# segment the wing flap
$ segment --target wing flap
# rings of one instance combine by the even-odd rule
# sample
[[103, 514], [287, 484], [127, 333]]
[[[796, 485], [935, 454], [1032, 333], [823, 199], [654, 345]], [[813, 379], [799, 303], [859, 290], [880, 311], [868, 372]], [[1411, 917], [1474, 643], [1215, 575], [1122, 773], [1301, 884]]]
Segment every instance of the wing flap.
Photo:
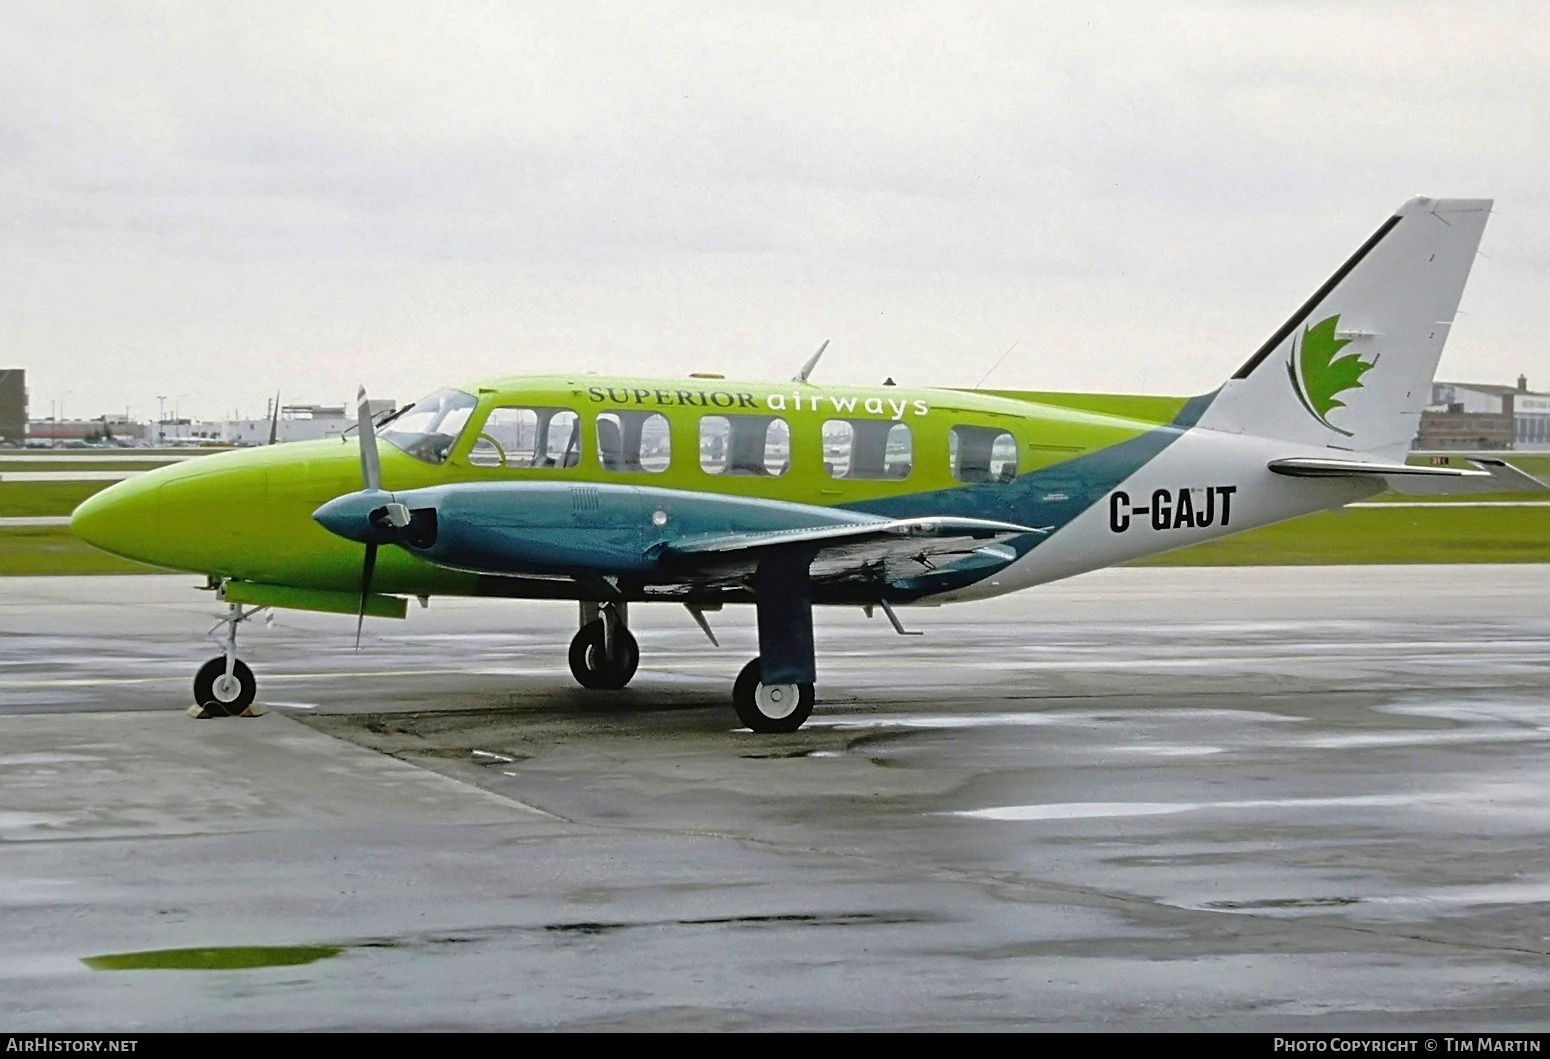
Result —
[[713, 534], [684, 538], [660, 546], [657, 555], [664, 563], [690, 571], [721, 576], [754, 568], [762, 556], [781, 549], [802, 548], [815, 553], [810, 568], [813, 579], [822, 581], [864, 577], [890, 580], [915, 575], [940, 565], [973, 556], [987, 560], [1011, 561], [1017, 554], [1000, 543], [1026, 534], [1046, 534], [1049, 529], [981, 519], [950, 517], [925, 517], [758, 532]]
[[681, 538], [663, 546], [661, 555], [668, 557], [734, 553], [797, 545], [854, 545], [873, 540], [925, 540], [948, 541], [962, 538], [982, 541], [1004, 539], [1031, 533], [1044, 534], [1048, 529], [988, 520], [952, 517], [926, 517], [842, 524], [769, 531], [710, 534]]

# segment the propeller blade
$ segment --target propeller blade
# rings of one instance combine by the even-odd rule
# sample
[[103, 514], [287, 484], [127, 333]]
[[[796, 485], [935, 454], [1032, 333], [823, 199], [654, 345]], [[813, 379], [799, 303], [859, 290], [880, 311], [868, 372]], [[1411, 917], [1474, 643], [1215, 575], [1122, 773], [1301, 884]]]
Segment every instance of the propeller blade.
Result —
[[369, 542], [365, 547], [365, 556], [362, 571], [360, 598], [355, 648], [359, 650], [364, 619], [376, 560], [378, 545]]
[[374, 428], [369, 411], [365, 387], [362, 385], [358, 391], [357, 423], [364, 488], [371, 491], [379, 490], [381, 486], [380, 464], [375, 437]]
[[280, 391], [277, 390], [274, 403], [267, 445], [273, 445], [277, 443], [278, 422], [280, 415]]

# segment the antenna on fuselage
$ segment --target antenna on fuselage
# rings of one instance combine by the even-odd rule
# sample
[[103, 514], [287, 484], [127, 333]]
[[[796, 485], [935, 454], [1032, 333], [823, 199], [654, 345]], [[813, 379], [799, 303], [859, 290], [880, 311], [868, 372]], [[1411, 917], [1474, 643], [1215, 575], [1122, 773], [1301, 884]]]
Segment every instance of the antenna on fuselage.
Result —
[[825, 339], [818, 349], [806, 362], [797, 374], [793, 377], [792, 381], [802, 383], [807, 382], [810, 374], [829, 345], [830, 339]]
[[978, 389], [994, 372], [1019, 343], [1020, 339], [1013, 342], [975, 384], [974, 389]]

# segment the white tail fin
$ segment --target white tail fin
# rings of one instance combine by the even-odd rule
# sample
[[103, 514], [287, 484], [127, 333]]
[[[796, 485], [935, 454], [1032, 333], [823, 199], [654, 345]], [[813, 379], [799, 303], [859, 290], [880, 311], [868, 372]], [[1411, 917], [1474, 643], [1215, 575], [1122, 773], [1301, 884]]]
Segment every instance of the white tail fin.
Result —
[[1200, 427], [1256, 435], [1401, 460], [1416, 435], [1421, 408], [1429, 402], [1432, 379], [1490, 210], [1491, 200], [1415, 198], [1403, 205], [1250, 359], [1215, 396], [1199, 423]]

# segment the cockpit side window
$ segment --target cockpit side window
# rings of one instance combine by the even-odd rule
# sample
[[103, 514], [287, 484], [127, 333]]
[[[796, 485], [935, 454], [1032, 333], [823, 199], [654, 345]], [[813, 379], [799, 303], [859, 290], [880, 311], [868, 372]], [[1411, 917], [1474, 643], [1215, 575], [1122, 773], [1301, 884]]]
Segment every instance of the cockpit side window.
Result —
[[417, 459], [430, 464], [443, 464], [477, 403], [473, 396], [456, 390], [444, 389], [435, 392], [409, 406], [386, 421], [376, 432], [378, 437]]
[[475, 466], [506, 468], [572, 468], [580, 461], [581, 449], [580, 418], [574, 410], [554, 407], [503, 406], [491, 410], [468, 454], [468, 461]]

